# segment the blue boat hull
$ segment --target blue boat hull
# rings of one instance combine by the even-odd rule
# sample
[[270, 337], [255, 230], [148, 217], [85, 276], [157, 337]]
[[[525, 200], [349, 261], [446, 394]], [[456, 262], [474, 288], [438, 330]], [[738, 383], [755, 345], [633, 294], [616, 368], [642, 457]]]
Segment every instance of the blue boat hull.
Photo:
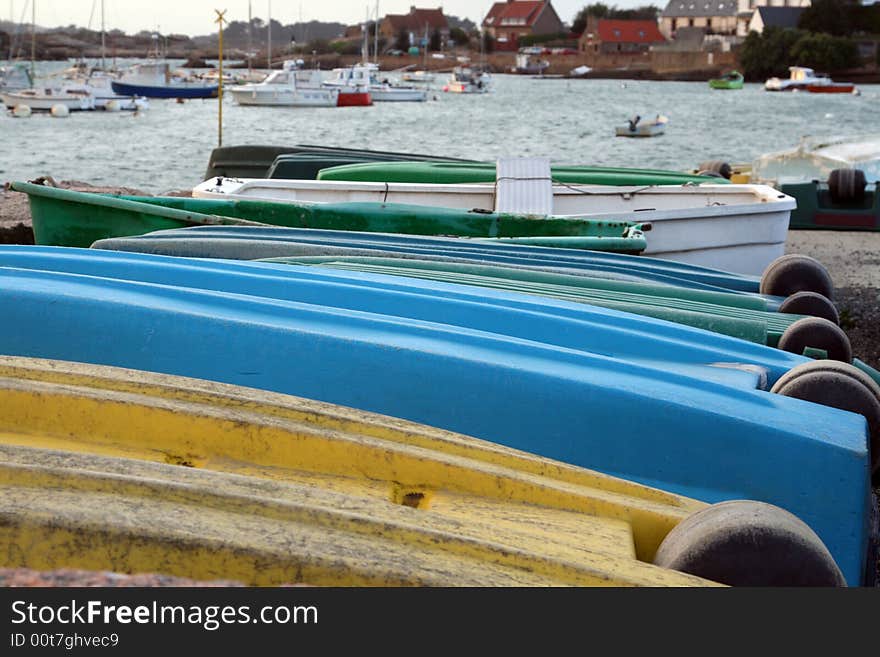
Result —
[[[100, 240], [94, 246], [98, 248], [195, 257], [219, 257], [242, 259], [241, 253], [248, 252], [251, 259], [298, 254], [295, 245], [312, 245], [326, 249], [329, 255], [336, 249], [363, 250], [363, 255], [399, 255], [403, 257], [445, 257], [491, 264], [532, 267], [568, 274], [596, 275], [623, 280], [641, 281], [671, 284], [689, 288], [755, 294], [759, 291], [759, 278], [692, 265], [646, 257], [594, 251], [509, 244], [486, 240], [322, 230], [303, 228], [268, 227], [204, 226], [158, 231], [144, 235]], [[137, 197], [148, 204], [151, 198]]]
[[185, 99], [208, 98], [215, 98], [218, 94], [218, 85], [199, 87], [162, 86], [140, 85], [114, 81], [110, 83], [115, 94], [126, 96], [143, 96], [149, 98], [181, 98]]
[[694, 329], [585, 305], [412, 279], [258, 263], [177, 259], [158, 256], [44, 247], [0, 247], [0, 299], [6, 320], [0, 324], [0, 353], [74, 360], [198, 377], [288, 393], [423, 422], [624, 477], [711, 502], [745, 498], [772, 502], [797, 514], [821, 536], [851, 584], [862, 582], [867, 548], [870, 495], [866, 421], [861, 416], [765, 392], [754, 369], [765, 372], [768, 385], [805, 358]]

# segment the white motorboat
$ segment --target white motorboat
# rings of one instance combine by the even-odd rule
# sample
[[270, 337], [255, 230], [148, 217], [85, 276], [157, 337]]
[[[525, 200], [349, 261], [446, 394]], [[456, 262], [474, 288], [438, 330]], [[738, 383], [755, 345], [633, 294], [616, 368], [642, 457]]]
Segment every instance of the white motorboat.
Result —
[[427, 100], [428, 93], [426, 89], [410, 86], [397, 84], [386, 78], [379, 79], [379, 67], [375, 64], [366, 64], [369, 71], [370, 89], [371, 98], [376, 102], [423, 102]]
[[405, 82], [425, 84], [433, 82], [436, 79], [434, 74], [424, 70], [418, 70], [414, 71], [408, 71], [401, 74], [401, 80]]
[[550, 62], [544, 59], [534, 59], [532, 54], [522, 53], [516, 54], [516, 62], [512, 72], [519, 74], [542, 75], [546, 69], [550, 67]]
[[12, 109], [19, 105], [24, 105], [35, 111], [51, 111], [53, 107], [60, 105], [65, 107], [70, 111], [90, 110], [95, 108], [94, 98], [90, 93], [73, 89], [68, 90], [62, 87], [40, 87], [0, 93], [0, 97], [7, 108]]
[[[548, 173], [547, 183], [550, 195], [544, 215], [581, 216], [652, 224], [652, 229], [646, 233], [648, 255], [748, 274], [759, 275], [770, 262], [784, 253], [790, 213], [795, 207], [794, 199], [770, 187], [758, 185], [720, 185], [632, 187], [550, 185]], [[304, 203], [375, 202], [496, 211], [518, 212], [516, 204], [501, 204], [498, 184], [424, 184], [264, 179], [212, 178], [194, 188], [192, 196], [201, 198], [252, 199]], [[520, 213], [535, 214], [527, 209]]]
[[444, 87], [444, 91], [455, 93], [479, 94], [488, 93], [491, 89], [492, 83], [492, 79], [490, 74], [484, 71], [480, 71], [467, 66], [459, 66], [454, 68], [452, 73], [447, 83]]
[[354, 65], [352, 66], [333, 69], [330, 79], [322, 81], [323, 86], [339, 90], [338, 106], [365, 106], [372, 105], [373, 99], [370, 90], [370, 69], [363, 65]]
[[126, 96], [115, 93], [112, 88], [112, 81], [116, 78], [111, 73], [96, 69], [90, 72], [78, 66], [66, 72], [62, 88], [70, 93], [89, 94], [93, 97], [94, 109], [106, 110], [113, 107], [112, 102], [119, 110], [138, 111], [150, 108], [148, 98], [141, 96]]
[[320, 107], [334, 107], [338, 105], [339, 89], [321, 86], [321, 71], [300, 69], [297, 62], [288, 61], [283, 64], [282, 70], [273, 72], [261, 83], [234, 86], [228, 89], [238, 104], [252, 106]]
[[788, 79], [773, 77], [765, 81], [765, 90], [770, 91], [787, 91], [806, 90], [807, 86], [828, 85], [832, 83], [829, 77], [822, 75], [816, 75], [814, 70], [808, 67], [792, 66], [789, 67], [790, 75]]
[[427, 90], [409, 86], [396, 85], [387, 79], [380, 80], [378, 75], [379, 69], [378, 65], [371, 63], [366, 63], [333, 70], [333, 76], [323, 83], [329, 87], [363, 92], [365, 85], [373, 102], [422, 102], [427, 100]]
[[751, 181], [777, 186], [782, 184], [816, 180], [826, 181], [834, 169], [859, 169], [864, 171], [867, 183], [880, 181], [880, 134], [864, 134], [858, 135], [823, 137], [804, 137], [796, 148], [761, 155], [752, 163]]
[[625, 125], [616, 126], [615, 131], [615, 135], [619, 137], [652, 137], [664, 134], [666, 126], [668, 122], [668, 118], [657, 114], [656, 118], [648, 120], [642, 120], [640, 116], [629, 119]]

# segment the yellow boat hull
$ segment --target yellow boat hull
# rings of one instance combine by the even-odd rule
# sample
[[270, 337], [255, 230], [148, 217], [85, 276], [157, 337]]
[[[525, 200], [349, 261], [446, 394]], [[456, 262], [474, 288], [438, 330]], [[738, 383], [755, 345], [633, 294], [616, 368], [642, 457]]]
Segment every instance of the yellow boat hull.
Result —
[[382, 416], [279, 394], [198, 380], [72, 363], [0, 356], [0, 567], [75, 568], [133, 573], [154, 572], [204, 580], [233, 579], [247, 584], [544, 586], [549, 585], [706, 585], [712, 582], [650, 564], [663, 538], [685, 518], [707, 506], [700, 502], [464, 436]]

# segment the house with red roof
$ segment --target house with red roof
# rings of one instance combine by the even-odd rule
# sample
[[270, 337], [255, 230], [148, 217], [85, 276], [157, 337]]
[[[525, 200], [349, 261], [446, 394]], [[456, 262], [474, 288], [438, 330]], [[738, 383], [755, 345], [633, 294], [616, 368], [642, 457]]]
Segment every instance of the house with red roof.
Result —
[[483, 31], [494, 39], [496, 50], [516, 50], [519, 46], [519, 40], [525, 35], [550, 35], [565, 32], [565, 27], [549, 0], [534, 1], [508, 0], [504, 2], [495, 2], [482, 22]]
[[406, 14], [388, 14], [382, 20], [379, 26], [379, 34], [386, 39], [387, 43], [393, 44], [399, 35], [404, 31], [408, 36], [410, 46], [418, 45], [423, 38], [430, 39], [436, 30], [440, 35], [441, 42], [445, 44], [449, 38], [450, 32], [449, 23], [441, 8], [433, 9], [422, 9], [411, 6], [410, 12]]
[[594, 55], [623, 54], [640, 54], [648, 52], [651, 46], [665, 43], [666, 39], [660, 31], [657, 22], [652, 20], [637, 20], [595, 19], [591, 17], [588, 21], [585, 29], [579, 40], [579, 50], [584, 53], [589, 53]]

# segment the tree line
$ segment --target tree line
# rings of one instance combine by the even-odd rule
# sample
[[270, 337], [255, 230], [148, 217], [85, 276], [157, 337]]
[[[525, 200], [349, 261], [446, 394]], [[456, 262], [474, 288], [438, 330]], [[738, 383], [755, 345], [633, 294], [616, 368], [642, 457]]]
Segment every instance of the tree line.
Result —
[[787, 67], [793, 65], [804, 66], [826, 72], [858, 67], [861, 63], [858, 47], [853, 37], [868, 34], [880, 34], [880, 4], [864, 6], [853, 0], [816, 0], [802, 12], [797, 28], [766, 27], [761, 34], [753, 31], [747, 37], [740, 50], [739, 59], [745, 75], [750, 79], [758, 80], [773, 76], [787, 75]]

